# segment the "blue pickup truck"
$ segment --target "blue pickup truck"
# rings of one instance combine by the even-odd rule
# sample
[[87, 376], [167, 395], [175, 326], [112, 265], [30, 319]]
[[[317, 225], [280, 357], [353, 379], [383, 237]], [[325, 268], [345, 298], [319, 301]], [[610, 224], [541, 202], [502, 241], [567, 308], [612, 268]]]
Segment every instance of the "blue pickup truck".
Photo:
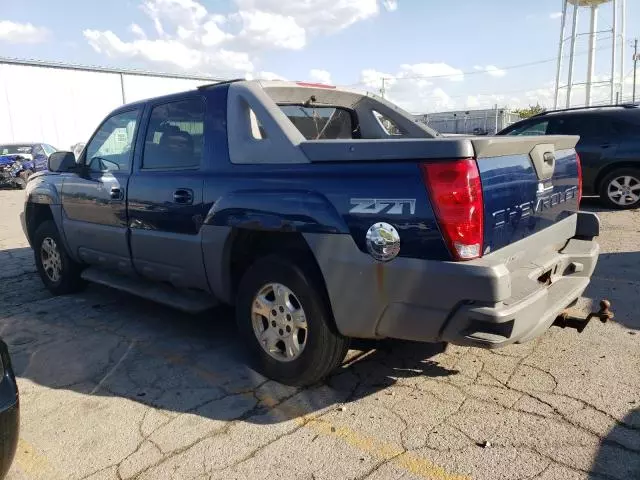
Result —
[[47, 172], [33, 174], [28, 183], [22, 220], [43, 283], [56, 295], [79, 291], [87, 281], [108, 285], [189, 312], [204, 311], [219, 303], [236, 305], [238, 328], [254, 356], [257, 370], [286, 384], [303, 385], [318, 381], [343, 361], [351, 338], [391, 338], [495, 348], [536, 338], [584, 293], [598, 259], [599, 219], [593, 214], [579, 211], [581, 176], [575, 136], [446, 138], [412, 120], [408, 113], [378, 96], [316, 84], [287, 82], [231, 81], [122, 106], [104, 119], [77, 160], [70, 151], [52, 154]]

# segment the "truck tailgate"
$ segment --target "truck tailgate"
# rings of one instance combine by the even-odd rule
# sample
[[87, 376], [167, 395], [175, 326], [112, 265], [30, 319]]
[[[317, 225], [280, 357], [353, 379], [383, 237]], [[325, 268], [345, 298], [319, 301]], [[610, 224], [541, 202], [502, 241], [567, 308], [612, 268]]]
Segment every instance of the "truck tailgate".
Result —
[[[574, 148], [579, 138], [574, 136], [537, 136], [515, 138], [503, 143], [500, 138], [472, 139], [476, 155], [483, 193], [484, 207], [484, 255], [534, 234], [566, 218], [578, 210], [580, 193], [579, 176], [579, 160]], [[558, 239], [561, 243], [567, 239]]]

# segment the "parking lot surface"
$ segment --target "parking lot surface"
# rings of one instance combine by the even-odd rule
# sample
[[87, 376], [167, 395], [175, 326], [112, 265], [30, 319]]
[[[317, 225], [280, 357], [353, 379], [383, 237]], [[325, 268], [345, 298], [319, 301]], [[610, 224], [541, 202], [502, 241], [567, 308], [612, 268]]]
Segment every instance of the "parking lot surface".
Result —
[[[285, 387], [261, 377], [246, 366], [245, 351], [236, 336], [232, 310], [221, 308], [201, 316], [189, 316], [104, 287], [90, 286], [82, 294], [53, 298], [36, 275], [33, 257], [18, 222], [24, 193], [0, 190], [0, 336], [9, 344], [21, 393], [21, 431], [17, 454], [8, 479], [263, 479], [529, 479], [640, 479], [640, 211], [599, 212], [603, 226], [600, 242], [603, 252], [587, 296], [611, 299], [617, 320], [604, 324], [593, 320], [582, 334], [554, 327], [534, 342], [495, 351], [391, 341], [357, 343], [343, 366], [322, 384], [304, 390]], [[587, 208], [598, 210], [596, 202], [587, 202]]]

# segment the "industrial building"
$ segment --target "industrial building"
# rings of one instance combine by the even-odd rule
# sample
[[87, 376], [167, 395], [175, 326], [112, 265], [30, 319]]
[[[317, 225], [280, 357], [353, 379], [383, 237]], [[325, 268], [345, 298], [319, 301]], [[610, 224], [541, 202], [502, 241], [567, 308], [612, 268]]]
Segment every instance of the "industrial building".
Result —
[[0, 143], [23, 142], [41, 142], [50, 144], [59, 149], [69, 150], [73, 144], [87, 141], [93, 132], [108, 113], [121, 105], [146, 98], [188, 90], [204, 84], [220, 81], [210, 77], [153, 73], [141, 71], [109, 69], [53, 63], [0, 58]]

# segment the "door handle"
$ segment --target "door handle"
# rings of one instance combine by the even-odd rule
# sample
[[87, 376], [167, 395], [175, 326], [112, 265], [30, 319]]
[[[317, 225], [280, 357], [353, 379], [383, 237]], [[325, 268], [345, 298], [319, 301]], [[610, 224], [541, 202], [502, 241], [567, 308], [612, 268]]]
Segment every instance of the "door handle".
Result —
[[121, 188], [117, 187], [112, 187], [110, 191], [110, 198], [116, 200], [122, 200], [124, 197], [124, 192]]
[[179, 189], [174, 192], [173, 197], [175, 203], [184, 204], [193, 204], [193, 191], [189, 189]]
[[602, 148], [609, 148], [613, 145], [609, 143], [604, 143], [599, 146]]

